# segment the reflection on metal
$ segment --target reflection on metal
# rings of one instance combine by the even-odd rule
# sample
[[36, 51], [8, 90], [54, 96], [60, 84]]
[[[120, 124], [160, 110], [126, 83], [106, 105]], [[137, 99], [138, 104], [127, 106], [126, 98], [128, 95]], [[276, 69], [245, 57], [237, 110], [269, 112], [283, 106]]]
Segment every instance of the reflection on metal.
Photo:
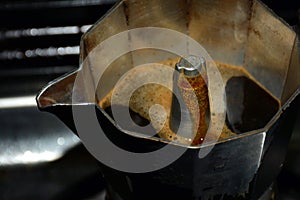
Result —
[[60, 144], [58, 145], [63, 146], [65, 144], [65, 140], [64, 137], [59, 137], [57, 140], [57, 144]]
[[[14, 165], [32, 164], [53, 161], [61, 158], [66, 152], [80, 143], [79, 138], [71, 133], [71, 131], [65, 127], [52, 115], [46, 115], [39, 112], [36, 107], [26, 107], [23, 103], [23, 107], [13, 106], [8, 109], [0, 109], [1, 126], [0, 137], [0, 167], [4, 167]], [[29, 97], [27, 98], [34, 101], [34, 97]], [[20, 103], [24, 102], [20, 97]], [[50, 125], [48, 127], [44, 124]]]
[[17, 97], [5, 98], [0, 98], [0, 109], [14, 108], [21, 107], [35, 107], [36, 105], [35, 96], [25, 96], [21, 97]]
[[39, 138], [32, 135], [26, 139], [27, 138], [20, 139], [16, 141], [10, 140], [11, 139], [1, 137], [0, 149], [1, 151], [0, 162], [0, 166], [6, 166], [24, 164], [32, 164], [44, 162], [48, 162], [56, 160], [62, 157], [65, 153], [65, 152], [79, 143], [79, 139], [75, 136], [71, 135], [71, 133], [65, 132], [59, 132], [57, 133], [49, 133], [53, 135], [49, 135], [45, 136]]
[[35, 28], [24, 29], [22, 30], [10, 30], [2, 32], [0, 32], [0, 39], [8, 39], [24, 37], [46, 36], [56, 35], [75, 34], [84, 33], [92, 26], [90, 25], [85, 25], [81, 26], [75, 26], [55, 27]]
[[16, 59], [30, 58], [39, 57], [53, 57], [57, 56], [74, 55], [78, 55], [79, 53], [79, 46], [71, 46], [73, 47], [67, 46], [69, 47], [54, 47], [44, 48], [46, 49], [39, 48], [31, 50], [26, 50], [25, 52], [16, 50], [14, 51], [6, 51], [0, 52], [0, 60], [4, 60], [11, 59], [9, 60]]
[[24, 153], [24, 154], [17, 155], [15, 158], [15, 160], [23, 163], [32, 163], [44, 161], [52, 161], [56, 159], [62, 155], [58, 155], [58, 153], [54, 152], [47, 151], [43, 152], [37, 152], [39, 153], [31, 152], [30, 150], [25, 152]]
[[49, 4], [49, 1], [32, 1], [31, 3], [19, 1], [20, 2], [8, 3], [4, 3], [0, 9], [21, 9], [43, 7], [52, 8], [71, 7], [91, 6], [101, 5], [106, 4], [110, 4], [115, 2], [115, 0], [88, 0], [90, 1], [82, 0], [63, 0], [57, 1], [51, 1]]
[[72, 134], [70, 130], [63, 126], [57, 119], [50, 115], [46, 115], [39, 112], [36, 107], [35, 96], [19, 96], [21, 97], [0, 98], [0, 123], [1, 127], [0, 136], [0, 167], [4, 166], [34, 163], [49, 162], [61, 158], [65, 153], [67, 151], [80, 143], [78, 137]]
[[86, 33], [84, 32], [88, 31], [88, 29], [90, 29], [92, 25], [85, 25], [80, 28], [80, 29], [82, 33]]

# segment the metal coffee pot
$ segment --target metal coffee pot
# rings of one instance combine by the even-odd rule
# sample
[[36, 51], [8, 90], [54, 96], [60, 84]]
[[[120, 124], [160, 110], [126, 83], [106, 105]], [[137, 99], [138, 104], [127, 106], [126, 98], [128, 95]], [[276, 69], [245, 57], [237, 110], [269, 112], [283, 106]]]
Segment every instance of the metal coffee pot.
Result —
[[[80, 69], [57, 79], [47, 85], [36, 98], [40, 110], [53, 113], [78, 135], [88, 134], [94, 130], [88, 128], [79, 134], [74, 119], [74, 108], [83, 112], [92, 112], [107, 138], [121, 148], [133, 152], [151, 152], [168, 145], [175, 151], [179, 149], [185, 149], [184, 153], [172, 163], [160, 169], [149, 172], [137, 173], [116, 169], [100, 161], [99, 165], [108, 185], [109, 199], [228, 199], [258, 199], [268, 190], [275, 180], [283, 164], [297, 109], [299, 105], [300, 81], [300, 70], [297, 34], [260, 1], [236, 0], [225, 1], [197, 0], [124, 0], [119, 2], [82, 37], [80, 53]], [[98, 106], [96, 99], [101, 99], [112, 89], [116, 83], [125, 73], [141, 63], [149, 62], [149, 57], [156, 58], [150, 62], [159, 62], [173, 56], [168, 52], [162, 52], [158, 53], [151, 49], [130, 52], [121, 56], [104, 71], [101, 64], [106, 57], [99, 57], [94, 61], [89, 60], [89, 56], [103, 50], [96, 47], [112, 36], [128, 30], [142, 27], [152, 27], [170, 29], [187, 35], [200, 43], [214, 60], [233, 65], [246, 69], [272, 97], [278, 100], [275, 109], [267, 110], [268, 102], [253, 94], [247, 97], [249, 102], [248, 106], [255, 106], [229, 119], [228, 114], [236, 112], [236, 108], [233, 103], [239, 95], [234, 95], [239, 91], [227, 82], [227, 121], [238, 122], [241, 115], [246, 116], [244, 121], [255, 120], [234, 137], [218, 141], [212, 144], [193, 146], [186, 146], [174, 143], [169, 143], [157, 137], [147, 137], [121, 129], [104, 109]], [[199, 150], [209, 148], [214, 145], [211, 151], [203, 158], [199, 158]], [[103, 154], [110, 156], [112, 164], [118, 160], [103, 148]], [[160, 162], [163, 157], [155, 157], [149, 165], [154, 165]], [[122, 44], [112, 43], [108, 49], [118, 49]], [[84, 144], [89, 142], [84, 137], [80, 137]], [[98, 76], [101, 71], [103, 75], [98, 83]], [[256, 114], [248, 117], [254, 108]], [[76, 81], [80, 82], [80, 86], [74, 87]], [[86, 147], [93, 155], [93, 148]], [[102, 141], [97, 141], [101, 150]], [[122, 162], [127, 162], [125, 157]]]

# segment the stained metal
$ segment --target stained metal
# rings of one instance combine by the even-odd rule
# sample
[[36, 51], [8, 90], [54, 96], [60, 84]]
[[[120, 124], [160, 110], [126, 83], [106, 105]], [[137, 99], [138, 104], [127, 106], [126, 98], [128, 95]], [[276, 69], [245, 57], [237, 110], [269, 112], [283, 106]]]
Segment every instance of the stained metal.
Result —
[[[198, 150], [209, 146], [187, 147], [188, 151], [176, 161], [163, 169], [151, 173], [141, 174], [134, 174], [122, 172], [101, 165], [102, 171], [110, 185], [109, 189], [114, 194], [112, 199], [145, 199], [145, 194], [150, 199], [161, 197], [179, 199], [222, 197], [230, 199], [257, 199], [272, 183], [278, 174], [283, 162], [295, 115], [292, 110], [299, 105], [300, 81], [299, 58], [297, 45], [298, 39], [295, 32], [284, 22], [259, 1], [233, 0], [227, 1], [193, 0], [189, 1], [183, 0], [129, 0], [121, 1], [103, 18], [92, 27], [83, 37], [81, 43], [81, 64], [86, 59], [90, 52], [94, 50], [96, 46], [109, 37], [128, 29], [142, 27], [159, 27], [172, 29], [189, 35], [204, 47], [214, 60], [238, 66], [247, 69], [271, 95], [279, 100], [281, 106], [272, 119], [262, 127], [239, 134], [235, 138], [231, 138], [217, 142], [211, 152], [204, 159], [199, 159]], [[150, 151], [169, 142], [159, 138], [148, 138], [129, 133], [116, 127], [107, 113], [96, 105], [94, 99], [85, 96], [87, 92], [97, 88], [96, 96], [101, 99], [112, 89], [119, 78], [133, 67], [147, 60], [149, 55], [153, 55], [153, 50], [149, 50], [123, 55], [106, 70], [104, 78], [100, 80], [102, 84], [95, 83], [97, 71], [103, 70], [98, 66], [94, 65], [90, 68], [84, 68], [80, 71], [64, 77], [49, 84], [37, 97], [39, 108], [44, 111], [52, 112], [76, 132], [72, 116], [72, 86], [77, 73], [84, 71], [85, 88], [81, 88], [83, 104], [76, 104], [81, 110], [96, 109], [99, 123], [113, 142], [122, 148], [131, 150], [135, 152]], [[160, 61], [170, 57], [170, 53], [165, 52], [158, 55], [155, 61]], [[185, 148], [181, 145], [173, 144], [177, 148]], [[97, 59], [93, 63], [101, 62], [102, 57]], [[158, 161], [153, 160], [153, 164]]]

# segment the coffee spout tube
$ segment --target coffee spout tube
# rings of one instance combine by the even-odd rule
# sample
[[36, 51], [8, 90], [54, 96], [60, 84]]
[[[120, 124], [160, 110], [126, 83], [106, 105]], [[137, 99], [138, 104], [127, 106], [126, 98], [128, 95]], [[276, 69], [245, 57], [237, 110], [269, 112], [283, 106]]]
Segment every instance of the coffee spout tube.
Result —
[[192, 145], [196, 145], [202, 143], [206, 134], [207, 128], [206, 118], [206, 114], [208, 109], [209, 102], [208, 97], [208, 91], [207, 86], [205, 81], [206, 77], [206, 63], [203, 58], [199, 58], [195, 56], [190, 56], [181, 59], [179, 63], [176, 64], [175, 68], [178, 73], [174, 73], [173, 78], [173, 93], [171, 110], [170, 121], [170, 127], [176, 134], [179, 130], [179, 124], [182, 129], [180, 131], [181, 136], [186, 137], [192, 141]]

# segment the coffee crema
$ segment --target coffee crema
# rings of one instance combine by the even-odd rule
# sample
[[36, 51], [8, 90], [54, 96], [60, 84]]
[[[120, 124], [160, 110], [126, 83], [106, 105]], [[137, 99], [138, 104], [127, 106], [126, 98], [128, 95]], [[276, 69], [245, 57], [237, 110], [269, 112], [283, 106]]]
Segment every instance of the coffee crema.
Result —
[[[129, 107], [131, 116], [133, 120], [137, 124], [144, 126], [150, 123], [152, 127], [156, 130], [157, 134], [155, 135], [166, 140], [187, 145], [199, 145], [203, 140], [204, 135], [196, 135], [191, 138], [183, 137], [173, 132], [170, 127], [170, 116], [172, 104], [172, 91], [165, 87], [159, 84], [149, 83], [150, 84], [143, 85], [135, 90], [129, 100]], [[165, 74], [164, 68], [159, 66], [164, 65], [175, 69], [175, 65], [181, 58], [176, 58], [174, 59], [170, 59], [162, 62], [153, 68], [149, 68], [145, 73], [143, 68], [136, 67], [132, 69], [132, 77], [130, 73], [125, 79], [120, 81], [105, 97], [98, 102], [99, 106], [105, 110], [109, 110], [112, 105], [111, 104], [112, 95], [115, 90], [126, 90], [132, 86], [132, 82], [139, 79], [145, 78], [150, 80], [158, 74], [160, 78], [165, 78], [171, 74], [166, 74], [166, 77], [160, 75]], [[260, 83], [253, 78], [243, 67], [235, 66], [219, 62], [215, 62], [222, 77], [225, 86], [230, 79], [237, 77], [243, 77], [251, 82], [256, 86], [255, 89], [260, 91], [267, 101], [269, 101], [265, 103], [273, 105], [265, 112], [273, 113], [278, 111], [279, 107], [279, 101], [262, 87]], [[226, 123], [224, 125], [221, 135], [217, 134], [212, 134], [206, 135], [206, 141], [213, 140], [213, 141], [227, 139], [235, 136], [241, 132], [236, 130], [234, 124], [230, 124], [230, 120], [228, 120], [228, 110], [227, 111]], [[122, 95], [114, 94], [116, 98], [114, 99], [117, 106], [129, 108]], [[157, 104], [164, 107], [165, 111], [157, 110], [152, 113], [150, 118], [149, 112], [150, 108]], [[267, 123], [272, 116], [268, 115], [265, 119], [258, 119], [264, 115], [260, 115], [257, 119]], [[228, 91], [231, 91], [229, 95], [236, 95], [231, 93], [236, 89], [230, 90], [226, 86], [226, 96]], [[206, 127], [209, 123], [209, 117], [206, 117]], [[227, 105], [231, 105], [230, 110], [234, 110], [231, 104], [227, 102]], [[234, 114], [230, 114], [229, 116], [235, 116]], [[253, 90], [254, 96], [256, 91]], [[236, 105], [237, 108], [242, 106]], [[144, 74], [143, 77], [139, 75]], [[245, 116], [244, 118], [249, 121]]]

